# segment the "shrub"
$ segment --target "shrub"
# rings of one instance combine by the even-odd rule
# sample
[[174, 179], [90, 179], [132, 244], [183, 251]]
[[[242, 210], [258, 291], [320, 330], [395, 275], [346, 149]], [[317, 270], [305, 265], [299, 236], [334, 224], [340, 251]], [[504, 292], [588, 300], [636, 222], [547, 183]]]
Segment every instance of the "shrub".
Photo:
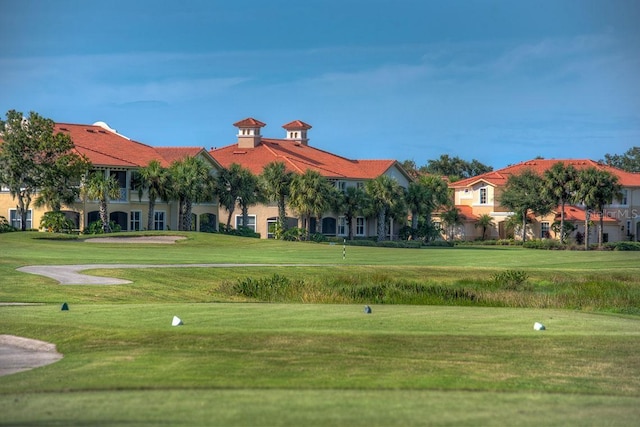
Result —
[[220, 233], [230, 235], [242, 237], [260, 238], [260, 234], [255, 232], [251, 228], [242, 226], [238, 227], [238, 230], [231, 227], [227, 228], [225, 223], [219, 223], [219, 227]]
[[1, 216], [0, 217], [0, 233], [17, 231], [16, 227], [11, 226], [5, 217]]
[[286, 241], [302, 241], [306, 240], [307, 236], [307, 230], [303, 228], [299, 228], [293, 227], [295, 228], [290, 228], [285, 231], [282, 235], [282, 239]]
[[75, 226], [74, 222], [67, 218], [62, 212], [51, 211], [45, 213], [42, 218], [40, 222], [40, 226], [49, 232], [59, 233], [60, 232], [70, 233]]
[[566, 249], [566, 245], [565, 245], [558, 240], [552, 239], [542, 239], [538, 240], [529, 240], [523, 243], [524, 248], [534, 249], [557, 250], [562, 250]]
[[493, 282], [504, 289], [511, 290], [525, 290], [530, 288], [527, 285], [528, 275], [525, 271], [519, 270], [509, 270], [499, 273], [495, 273], [492, 277]]
[[[84, 234], [105, 234], [102, 226], [102, 222], [99, 220], [91, 223], [88, 226], [84, 231]], [[117, 232], [121, 231], [121, 226], [114, 222], [115, 221], [110, 221], [109, 224], [112, 232]]]
[[617, 251], [640, 251], [640, 242], [620, 241], [620, 242], [611, 243], [607, 243], [604, 247]]
[[318, 243], [327, 241], [327, 237], [324, 235], [320, 233], [314, 233], [309, 236], [309, 241], [317, 242]]
[[431, 247], [454, 247], [454, 243], [452, 242], [447, 241], [443, 240], [436, 240], [425, 243], [424, 246]]

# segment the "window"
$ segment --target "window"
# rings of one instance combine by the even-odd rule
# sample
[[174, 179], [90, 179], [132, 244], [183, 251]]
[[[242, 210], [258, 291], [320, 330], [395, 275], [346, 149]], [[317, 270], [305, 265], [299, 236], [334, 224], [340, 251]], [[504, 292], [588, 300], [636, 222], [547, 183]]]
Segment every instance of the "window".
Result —
[[[22, 219], [17, 210], [12, 208], [10, 211], [10, 219], [9, 221], [12, 226], [18, 229], [22, 229]], [[26, 228], [27, 230], [32, 228], [32, 210], [28, 210], [26, 220]]]
[[356, 235], [359, 236], [364, 236], [365, 234], [365, 218], [363, 217], [357, 217], [356, 220]]
[[541, 222], [541, 233], [540, 238], [550, 238], [550, 232], [549, 234], [550, 226], [549, 222]]
[[632, 222], [629, 220], [627, 220], [626, 223], [626, 235], [629, 236], [630, 236], [631, 232]]
[[627, 205], [628, 203], [628, 190], [626, 189], [621, 190], [621, 192], [622, 197], [621, 200], [621, 205]]
[[327, 217], [326, 217], [322, 219], [322, 234], [326, 235], [335, 236], [336, 234], [336, 224], [337, 222], [335, 218]]
[[267, 238], [270, 239], [274, 239], [276, 238], [278, 223], [278, 219], [274, 217], [272, 218], [268, 218], [267, 221]]
[[360, 181], [359, 180], [356, 184], [356, 188], [360, 189], [364, 189], [365, 185], [364, 182]]
[[485, 188], [480, 188], [479, 193], [479, 199], [480, 197], [479, 203], [482, 204], [487, 204], [487, 189]]
[[130, 214], [130, 230], [134, 231], [138, 231], [141, 230], [141, 211], [131, 211]]
[[[248, 222], [245, 226], [255, 232], [256, 232], [256, 216], [254, 215], [249, 215], [248, 218]], [[243, 226], [243, 218], [241, 215], [237, 215], [239, 216], [236, 216], [236, 229], [238, 229]]]
[[154, 229], [157, 230], [164, 230], [165, 228], [165, 212], [163, 211], [155, 211], [154, 214]]
[[345, 236], [348, 234], [347, 231], [347, 227], [346, 218], [343, 216], [338, 218], [337, 229], [337, 235], [341, 236]]

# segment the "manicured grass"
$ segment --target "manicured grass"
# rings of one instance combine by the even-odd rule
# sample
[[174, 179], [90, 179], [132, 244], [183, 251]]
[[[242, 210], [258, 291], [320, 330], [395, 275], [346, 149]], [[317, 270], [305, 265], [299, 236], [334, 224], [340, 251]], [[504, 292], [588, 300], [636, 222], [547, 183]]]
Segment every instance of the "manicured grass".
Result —
[[[342, 246], [264, 241], [186, 232], [189, 239], [174, 245], [87, 244], [80, 241], [33, 240], [34, 234], [0, 233], [0, 301], [28, 301], [46, 304], [31, 306], [0, 306], [0, 332], [53, 342], [66, 357], [53, 365], [0, 378], [0, 425], [369, 425], [633, 425], [640, 415], [640, 315], [605, 314], [620, 304], [636, 304], [640, 281], [640, 255], [621, 252], [548, 252], [515, 248], [467, 249], [390, 249], [347, 247], [347, 261], [342, 261]], [[339, 304], [262, 303], [228, 291], [242, 280], [277, 275], [311, 284], [302, 290], [325, 295], [339, 287], [417, 281], [442, 288], [470, 289], [480, 295], [507, 294], [490, 283], [492, 273], [515, 268], [526, 271], [534, 291], [509, 291], [515, 295], [530, 294], [584, 302], [579, 310], [540, 308], [502, 308], [497, 306], [407, 305], [371, 303], [373, 314], [363, 314], [363, 302]], [[102, 270], [95, 273], [134, 280], [132, 284], [117, 286], [61, 286], [46, 278], [17, 272], [16, 267], [32, 264], [83, 263], [186, 263], [228, 262], [326, 264], [322, 267], [188, 268], [129, 270]], [[172, 316], [181, 316], [185, 326], [171, 327]], [[548, 330], [533, 331], [533, 322], [542, 322]], [[70, 311], [59, 310], [63, 301], [70, 302]]]
[[[601, 402], [589, 410], [591, 421], [627, 421], [635, 415], [640, 397], [640, 364], [637, 358], [640, 318], [544, 310], [413, 306], [374, 306], [372, 315], [364, 314], [361, 306], [348, 305], [222, 304], [71, 305], [67, 313], [55, 306], [3, 307], [4, 328], [15, 334], [35, 337], [57, 343], [65, 358], [53, 365], [0, 379], [0, 393], [6, 396], [3, 412], [19, 423], [35, 416], [28, 402], [38, 402], [41, 422], [50, 419], [46, 413], [59, 414], [64, 418], [81, 409], [89, 417], [103, 416], [117, 423], [128, 419], [121, 410], [122, 394], [135, 397], [142, 390], [154, 390], [155, 404], [143, 406], [157, 417], [179, 424], [186, 408], [193, 408], [194, 393], [203, 418], [210, 411], [209, 396], [223, 395], [228, 407], [219, 425], [246, 425], [262, 416], [271, 426], [282, 420], [306, 420], [315, 425], [351, 422], [353, 407], [369, 408], [362, 419], [378, 425], [387, 425], [388, 410], [401, 403], [410, 412], [399, 414], [398, 421], [436, 421], [447, 419], [474, 424], [493, 412], [493, 425], [518, 409], [527, 413], [521, 418], [524, 425], [545, 424], [554, 401], [567, 401], [567, 405], [588, 406], [587, 402]], [[299, 412], [318, 396], [327, 396], [334, 393], [350, 396], [353, 406], [334, 398], [317, 403], [333, 414]], [[87, 399], [98, 391], [105, 400], [92, 404], [96, 412], [86, 412]], [[423, 400], [426, 395], [444, 405], [427, 412]], [[245, 414], [243, 406], [250, 395], [261, 404]], [[442, 403], [452, 394], [470, 396], [454, 405]], [[172, 315], [179, 315], [186, 325], [170, 327]], [[531, 327], [536, 320], [545, 323], [547, 330], [539, 333]], [[293, 395], [297, 398], [279, 401], [272, 397]], [[575, 415], [555, 420], [586, 420]], [[536, 411], [527, 412], [529, 404], [536, 404]], [[617, 408], [617, 414], [610, 414], [611, 403]], [[189, 425], [193, 420], [187, 417], [182, 424]], [[497, 394], [506, 394], [495, 402]]]

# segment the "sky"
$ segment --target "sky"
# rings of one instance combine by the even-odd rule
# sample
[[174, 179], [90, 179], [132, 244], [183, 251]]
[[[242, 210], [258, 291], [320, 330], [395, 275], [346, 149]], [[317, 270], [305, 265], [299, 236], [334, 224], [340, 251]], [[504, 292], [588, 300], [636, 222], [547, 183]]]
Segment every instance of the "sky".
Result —
[[0, 0], [0, 113], [3, 117], [8, 110], [34, 111], [57, 122], [91, 124], [101, 120], [125, 136], [153, 146], [196, 146], [208, 149], [230, 145], [237, 141], [234, 123], [250, 116], [267, 124], [261, 133], [268, 138], [285, 138], [284, 124], [299, 119], [314, 127], [308, 132], [310, 145], [352, 159], [378, 159], [413, 160], [418, 167], [445, 154], [469, 161], [475, 159], [496, 169], [538, 157], [603, 159], [605, 154], [621, 154], [640, 142], [640, 1], [632, 0], [458, 0], [442, 1], [420, 0], [238, 0], [172, 1]]

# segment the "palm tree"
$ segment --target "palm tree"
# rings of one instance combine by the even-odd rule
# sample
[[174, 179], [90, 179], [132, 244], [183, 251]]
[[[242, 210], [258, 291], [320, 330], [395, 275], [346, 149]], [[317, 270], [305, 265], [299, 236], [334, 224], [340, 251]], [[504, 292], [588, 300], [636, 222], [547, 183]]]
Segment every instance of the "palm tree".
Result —
[[481, 227], [482, 229], [482, 240], [485, 240], [485, 237], [487, 229], [494, 226], [493, 218], [488, 214], [481, 214], [483, 215], [479, 216], [474, 225], [477, 228]]
[[138, 191], [139, 200], [141, 200], [145, 189], [148, 193], [148, 214], [147, 229], [150, 230], [154, 229], [154, 222], [155, 204], [158, 199], [168, 199], [170, 188], [170, 177], [167, 169], [163, 167], [158, 160], [153, 160], [145, 167], [138, 169], [137, 179], [134, 186]]
[[344, 216], [348, 232], [347, 232], [349, 240], [353, 240], [353, 231], [352, 226], [353, 222], [353, 218], [361, 214], [367, 210], [369, 201], [366, 192], [360, 187], [356, 187], [348, 186], [344, 192], [338, 192], [336, 199], [335, 197], [336, 205], [334, 208], [337, 213]]
[[330, 199], [333, 192], [334, 188], [328, 180], [315, 171], [308, 169], [304, 174], [295, 176], [292, 181], [290, 187], [289, 205], [294, 209], [304, 218], [306, 224], [307, 232], [311, 234], [316, 231], [311, 229], [311, 217], [315, 215], [318, 217], [330, 207]]
[[370, 207], [377, 216], [377, 237], [378, 241], [383, 241], [385, 237], [386, 216], [397, 212], [399, 206], [404, 206], [404, 193], [397, 181], [386, 175], [382, 175], [366, 183], [365, 189], [370, 201]]
[[238, 199], [237, 199], [240, 205], [242, 213], [242, 223], [244, 227], [248, 227], [248, 207], [257, 203], [263, 200], [261, 193], [260, 195], [258, 177], [251, 173], [251, 171], [242, 167], [240, 175], [240, 185]]
[[286, 198], [289, 194], [289, 190], [294, 174], [286, 170], [285, 164], [281, 162], [271, 162], [264, 167], [260, 178], [262, 189], [266, 198], [277, 202], [278, 208], [278, 219], [276, 236], [281, 236], [286, 229]]
[[424, 216], [426, 220], [427, 224], [432, 224], [431, 215], [434, 210], [450, 203], [449, 190], [446, 182], [440, 177], [433, 175], [424, 175], [419, 177], [417, 181], [410, 183], [406, 195], [406, 200], [412, 215], [412, 220], [411, 229], [417, 230], [420, 217]]
[[104, 171], [94, 171], [89, 177], [82, 188], [82, 192], [87, 198], [98, 201], [99, 205], [99, 213], [103, 231], [105, 233], [111, 232], [108, 211], [108, 200], [112, 198], [116, 198], [120, 197], [120, 184], [114, 176], [107, 176]]
[[228, 169], [223, 169], [218, 175], [215, 185], [216, 189], [215, 191], [219, 199], [219, 204], [226, 209], [228, 213], [226, 225], [226, 231], [230, 230], [232, 216], [241, 193], [243, 168], [238, 163], [232, 163]]
[[592, 210], [599, 214], [599, 223], [598, 244], [600, 248], [603, 243], [603, 232], [605, 209], [606, 205], [611, 204], [615, 198], [620, 198], [621, 186], [618, 182], [618, 177], [606, 171], [592, 167], [585, 169], [581, 170], [578, 175], [578, 184], [575, 194], [575, 200], [582, 202], [585, 206], [585, 249], [589, 248], [588, 235], [588, 225], [590, 218], [590, 213]]
[[170, 172], [172, 179], [172, 184], [170, 193], [179, 203], [179, 207], [178, 230], [192, 230], [192, 207], [193, 203], [208, 201], [213, 198], [213, 192], [212, 179], [209, 168], [201, 158], [188, 156], [181, 160], [173, 162], [170, 168]]
[[441, 219], [447, 228], [447, 233], [450, 241], [453, 241], [455, 234], [455, 228], [462, 224], [462, 220], [458, 207], [453, 206], [441, 214]]
[[544, 182], [544, 191], [555, 203], [560, 205], [561, 214], [560, 223], [560, 239], [563, 244], [565, 241], [565, 204], [572, 199], [577, 176], [577, 170], [571, 165], [565, 166], [563, 162], [556, 162], [552, 167], [545, 171], [543, 176]]

